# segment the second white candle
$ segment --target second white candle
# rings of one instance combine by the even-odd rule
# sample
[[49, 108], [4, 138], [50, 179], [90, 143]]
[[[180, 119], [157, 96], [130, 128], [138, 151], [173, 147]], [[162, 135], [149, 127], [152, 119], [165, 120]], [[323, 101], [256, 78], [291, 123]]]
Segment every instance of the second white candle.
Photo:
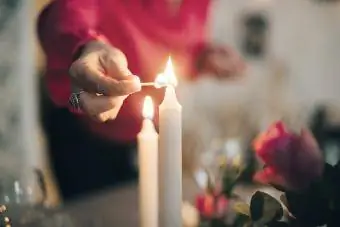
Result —
[[138, 145], [139, 167], [139, 197], [140, 223], [140, 227], [158, 227], [158, 158], [158, 135], [155, 129], [154, 125], [152, 121], [154, 109], [151, 97], [146, 97], [144, 102], [143, 115], [144, 118], [141, 132], [138, 135]]
[[[159, 227], [182, 227], [182, 217], [181, 213], [182, 201], [182, 108], [177, 99], [174, 87], [175, 83], [167, 85], [164, 99], [159, 108], [159, 188], [160, 198], [159, 202], [160, 214], [160, 222]], [[171, 82], [176, 80], [170, 58], [166, 69], [163, 75]]]

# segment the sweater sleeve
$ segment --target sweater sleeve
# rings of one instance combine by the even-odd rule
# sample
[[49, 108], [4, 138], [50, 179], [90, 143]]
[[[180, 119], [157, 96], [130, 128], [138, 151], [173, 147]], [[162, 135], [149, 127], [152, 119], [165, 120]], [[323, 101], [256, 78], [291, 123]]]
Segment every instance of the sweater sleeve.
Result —
[[71, 63], [73, 55], [77, 50], [78, 48], [91, 40], [95, 39], [98, 34], [96, 30], [98, 18], [97, 17], [97, 6], [98, 8], [97, 0], [54, 0], [43, 10], [38, 19], [38, 35], [41, 45], [47, 56], [48, 63], [52, 63], [48, 60], [57, 61], [62, 58], [68, 60], [69, 65]]
[[50, 97], [57, 106], [65, 107], [69, 107], [69, 103], [68, 101], [71, 91], [70, 81], [68, 75], [68, 70], [74, 59], [75, 55], [82, 46], [88, 42], [94, 40], [101, 39], [101, 37], [97, 30], [98, 19], [97, 6], [98, 8], [97, 0], [54, 0], [43, 9], [39, 16], [37, 23], [37, 31], [39, 40], [42, 48], [46, 56], [46, 73], [47, 87], [49, 91]]

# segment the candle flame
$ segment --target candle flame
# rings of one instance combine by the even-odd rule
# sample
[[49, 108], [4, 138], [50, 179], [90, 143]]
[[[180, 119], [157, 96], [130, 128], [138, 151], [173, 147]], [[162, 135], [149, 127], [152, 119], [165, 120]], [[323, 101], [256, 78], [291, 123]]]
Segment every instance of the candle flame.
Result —
[[158, 88], [166, 86], [174, 86], [174, 88], [178, 84], [174, 69], [172, 62], [171, 57], [169, 57], [164, 71], [161, 75], [160, 73], [156, 78], [155, 83], [156, 88]]
[[163, 75], [167, 78], [169, 83], [172, 85], [176, 86], [177, 85], [177, 81], [172, 62], [171, 57], [169, 57], [167, 62], [165, 70]]
[[144, 100], [143, 110], [142, 114], [144, 118], [148, 119], [152, 119], [154, 116], [154, 109], [153, 102], [150, 96], [146, 96]]

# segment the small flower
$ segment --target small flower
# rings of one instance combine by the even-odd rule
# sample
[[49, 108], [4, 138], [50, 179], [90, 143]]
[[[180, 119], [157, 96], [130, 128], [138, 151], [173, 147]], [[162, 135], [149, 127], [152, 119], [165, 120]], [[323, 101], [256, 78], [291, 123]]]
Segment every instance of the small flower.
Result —
[[213, 215], [213, 196], [208, 194], [201, 194], [196, 197], [196, 207], [201, 215], [207, 217], [209, 217]]
[[323, 162], [322, 155], [317, 143], [314, 138], [308, 130], [303, 129], [300, 134], [289, 133], [282, 122], [277, 122], [270, 127], [268, 131], [260, 135], [254, 142], [254, 148], [257, 155], [264, 161], [265, 165], [263, 170], [255, 174], [254, 179], [259, 182], [272, 184], [284, 187], [284, 188], [293, 190], [308, 187], [311, 182], [322, 175], [323, 169]]
[[221, 217], [225, 216], [225, 215], [227, 211], [228, 205], [228, 201], [226, 197], [222, 195], [221, 195], [217, 197], [215, 202], [216, 204], [215, 203], [216, 215], [217, 217]]
[[223, 217], [226, 213], [228, 205], [228, 201], [227, 198], [222, 195], [218, 194], [214, 194], [204, 193], [206, 194], [201, 194], [196, 197], [196, 207], [199, 211], [200, 215], [206, 218], [216, 218]]
[[241, 155], [236, 155], [232, 160], [232, 166], [236, 168], [240, 168], [242, 164], [242, 160]]
[[224, 155], [220, 155], [218, 158], [218, 164], [220, 165], [217, 165], [221, 168], [227, 167], [226, 166], [228, 162], [227, 157]]

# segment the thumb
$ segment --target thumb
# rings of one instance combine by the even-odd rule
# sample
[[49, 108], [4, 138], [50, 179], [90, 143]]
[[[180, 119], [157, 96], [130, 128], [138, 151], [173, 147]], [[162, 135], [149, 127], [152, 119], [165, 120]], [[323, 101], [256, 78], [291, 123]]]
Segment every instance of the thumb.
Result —
[[[141, 83], [139, 77], [132, 75], [130, 75], [121, 80], [117, 80], [112, 78], [106, 77], [102, 78], [102, 80], [97, 82], [97, 83], [100, 88], [101, 93], [108, 96], [123, 96], [132, 94], [141, 90]], [[107, 81], [107, 80], [112, 81], [112, 82], [109, 87], [107, 83], [103, 83]]]
[[134, 93], [140, 91], [141, 89], [141, 85], [140, 78], [138, 76], [132, 75], [128, 75], [130, 76], [127, 76], [123, 79], [119, 81], [119, 83], [122, 88], [123, 93], [128, 94]]

